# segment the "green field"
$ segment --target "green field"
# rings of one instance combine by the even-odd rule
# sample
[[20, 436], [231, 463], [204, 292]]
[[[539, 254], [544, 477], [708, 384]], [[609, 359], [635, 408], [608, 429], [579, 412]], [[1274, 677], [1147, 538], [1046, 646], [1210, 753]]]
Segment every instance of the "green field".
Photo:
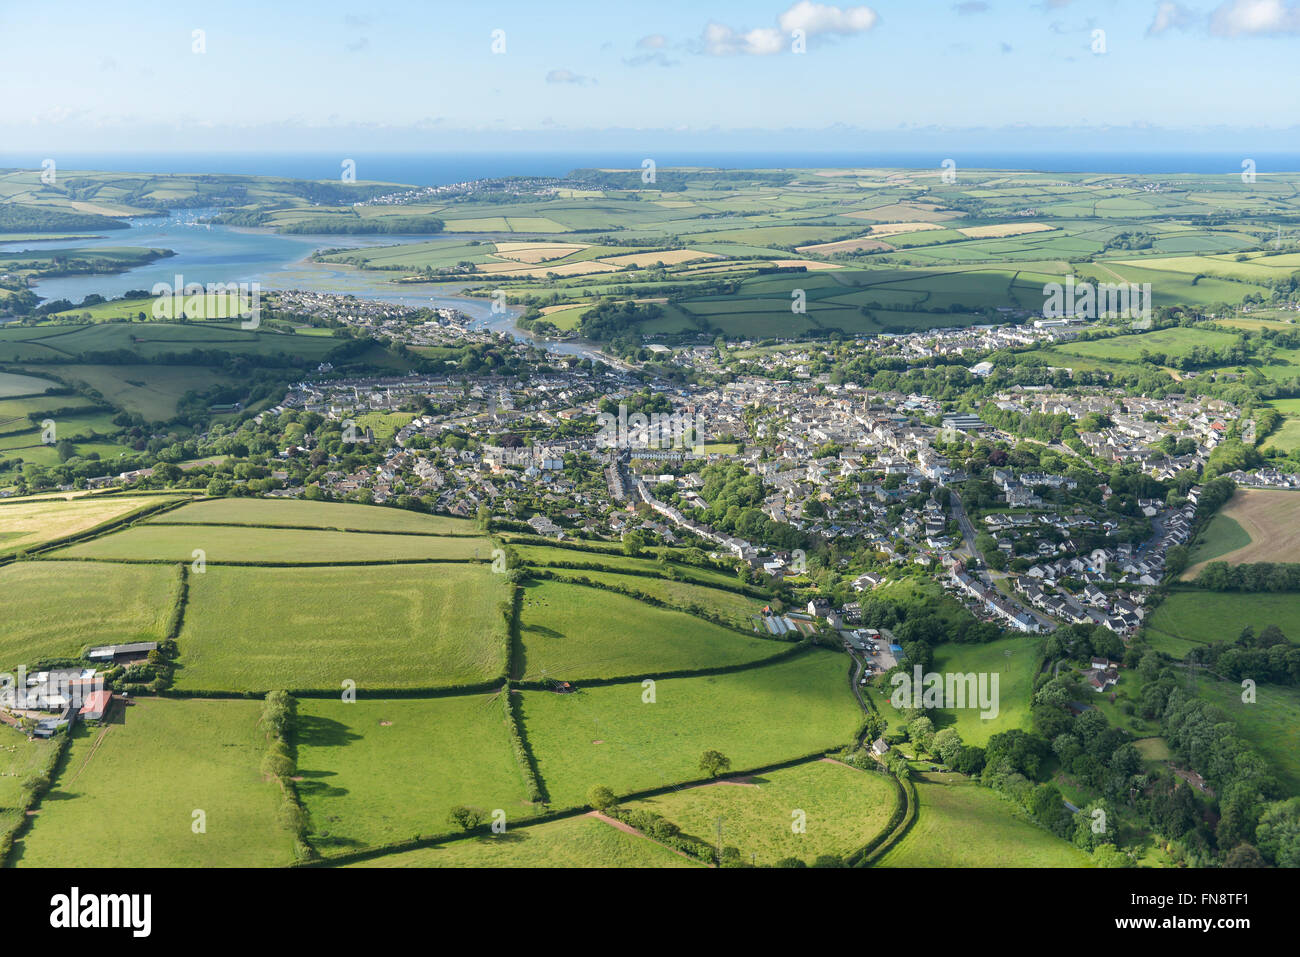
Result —
[[476, 535], [474, 524], [468, 520], [384, 507], [341, 503], [327, 503], [288, 499], [223, 498], [196, 502], [152, 519], [153, 523], [261, 525], [378, 532], [410, 532], [434, 535]]
[[288, 365], [304, 361], [319, 362], [340, 345], [331, 338], [291, 335], [265, 330], [245, 330], [234, 324], [211, 322], [187, 324], [150, 321], [145, 323], [50, 324], [32, 327], [14, 326], [0, 328], [0, 362], [32, 361], [74, 364], [94, 353], [126, 351], [146, 361], [168, 355], [186, 354], [196, 350], [218, 350], [229, 353], [283, 358]]
[[1269, 404], [1286, 416], [1279, 427], [1263, 441], [1262, 448], [1266, 450], [1275, 449], [1288, 453], [1300, 448], [1300, 399], [1276, 399]]
[[993, 791], [954, 774], [924, 774], [916, 782], [919, 805], [917, 819], [902, 840], [879, 859], [878, 867], [928, 868], [937, 867], [1086, 867], [1091, 863], [1087, 854], [1020, 816], [1012, 805]]
[[50, 739], [28, 738], [17, 729], [0, 729], [0, 841], [16, 829], [24, 819], [28, 793], [24, 786], [29, 777], [45, 773], [57, 745], [56, 741]]
[[702, 586], [689, 582], [643, 576], [583, 570], [557, 570], [557, 574], [568, 578], [581, 579], [613, 586], [621, 590], [633, 591], [667, 603], [670, 607], [693, 613], [702, 613], [723, 619], [735, 627], [748, 631], [754, 631], [752, 619], [761, 613], [764, 602], [735, 592]]
[[[615, 548], [592, 551], [573, 548], [560, 548], [529, 544], [511, 544], [523, 564], [541, 567], [571, 565], [595, 565], [595, 571], [608, 572], [640, 573], [647, 576], [666, 577], [664, 566], [652, 558], [636, 558], [625, 556]], [[737, 586], [736, 576], [713, 569], [672, 562], [665, 567], [671, 569], [671, 574], [683, 581], [709, 586], [732, 588]], [[585, 574], [587, 570], [570, 568], [558, 572], [563, 575], [578, 576]]]
[[365, 698], [369, 688], [441, 688], [487, 681], [505, 672], [505, 622], [500, 606], [509, 597], [501, 578], [483, 566], [458, 564], [367, 567], [292, 568], [209, 567], [204, 574], [191, 574], [184, 626], [179, 639], [181, 655], [176, 686], [188, 690], [268, 691], [276, 688], [338, 690], [347, 679], [356, 682], [358, 697]]
[[60, 383], [37, 377], [7, 372], [0, 372], [0, 398], [7, 398], [17, 396], [39, 395], [52, 388], [58, 388]]
[[682, 612], [651, 606], [628, 597], [597, 588], [543, 580], [526, 587], [520, 625], [522, 648], [514, 666], [518, 677], [528, 680], [628, 677], [647, 674], [727, 666], [756, 661], [790, 650], [788, 644], [748, 637]]
[[1251, 537], [1239, 523], [1227, 515], [1217, 514], [1212, 519], [1200, 537], [1196, 546], [1189, 558], [1189, 567], [1209, 561], [1243, 548], [1251, 543]]
[[1180, 658], [1194, 646], [1215, 641], [1230, 641], [1236, 638], [1248, 624], [1257, 632], [1271, 624], [1276, 625], [1293, 641], [1300, 642], [1300, 603], [1293, 594], [1244, 594], [1197, 591], [1177, 591], [1171, 593], [1147, 620], [1145, 632], [1152, 647]]
[[447, 537], [203, 525], [139, 525], [52, 552], [57, 557], [136, 561], [192, 561], [199, 549], [208, 564], [234, 563], [287, 564], [378, 562], [399, 562], [417, 560], [456, 561], [491, 560], [492, 545], [486, 538]]
[[[796, 857], [811, 865], [819, 855], [833, 855], [843, 858], [860, 848], [883, 829], [897, 804], [895, 786], [884, 774], [861, 771], [841, 764], [823, 761], [813, 762], [756, 776], [741, 783], [725, 783], [688, 788], [632, 802], [625, 807], [649, 810], [678, 825], [685, 833], [712, 842], [716, 841], [716, 825], [720, 817], [724, 819], [723, 844], [738, 847], [743, 861], [769, 867], [785, 857]], [[796, 822], [803, 826], [803, 832], [795, 832]]]
[[522, 696], [523, 724], [552, 806], [567, 807], [584, 805], [589, 787], [600, 783], [620, 795], [700, 778], [699, 757], [708, 748], [727, 754], [736, 770], [779, 762], [849, 743], [862, 717], [847, 684], [847, 658], [827, 651], [814, 651], [793, 660], [726, 675], [661, 680], [655, 685], [655, 703], [643, 703], [643, 686], [640, 682], [582, 689], [569, 695], [527, 690]]
[[177, 567], [164, 565], [135, 566], [80, 562], [19, 562], [0, 568], [0, 591], [4, 596], [4, 612], [0, 616], [0, 671], [48, 657], [78, 656], [84, 647], [117, 642], [162, 641], [179, 577]]
[[298, 791], [311, 816], [310, 843], [324, 855], [454, 830], [447, 815], [454, 806], [467, 805], [481, 809], [486, 820], [497, 808], [505, 812], [507, 825], [534, 814], [511, 747], [502, 704], [497, 694], [445, 698], [378, 701], [300, 700], [296, 725]]
[[380, 857], [350, 866], [358, 867], [559, 868], [648, 868], [704, 866], [647, 838], [626, 833], [603, 821], [589, 816], [581, 816], [507, 831], [503, 834], [457, 841]]
[[1265, 758], [1289, 795], [1300, 791], [1300, 751], [1296, 746], [1296, 734], [1300, 724], [1300, 689], [1274, 684], [1259, 684], [1255, 689], [1256, 701], [1248, 703], [1242, 701], [1243, 689], [1240, 683], [1201, 678], [1198, 682], [1198, 695], [1225, 710], [1237, 726], [1242, 738]]
[[[981, 717], [981, 709], [974, 707], [959, 709], [934, 709], [929, 713], [936, 730], [953, 726], [961, 736], [963, 743], [984, 746], [993, 734], [1028, 726], [1033, 682], [1041, 660], [1041, 639], [1018, 636], [978, 645], [946, 644], [935, 649], [932, 672], [943, 674], [998, 674], [998, 714], [990, 718]], [[873, 691], [878, 707], [893, 729], [904, 728], [904, 720], [888, 701], [895, 689], [890, 686], [878, 692]]]
[[149, 421], [167, 421], [176, 415], [179, 401], [188, 392], [235, 384], [238, 380], [220, 371], [199, 365], [119, 364], [94, 365], [73, 362], [50, 367], [50, 371], [72, 385], [97, 392], [110, 404], [129, 413], [139, 414]]
[[[15, 844], [14, 859], [19, 866], [86, 868], [168, 866], [181, 867], [242, 867], [286, 865], [293, 860], [293, 833], [276, 823], [281, 797], [277, 784], [263, 777], [259, 768], [266, 745], [264, 732], [258, 725], [262, 702], [149, 699], [135, 702], [118, 721], [98, 728], [77, 724], [69, 752], [50, 792], [41, 801], [30, 830]], [[194, 811], [205, 812], [206, 833], [193, 832]]]

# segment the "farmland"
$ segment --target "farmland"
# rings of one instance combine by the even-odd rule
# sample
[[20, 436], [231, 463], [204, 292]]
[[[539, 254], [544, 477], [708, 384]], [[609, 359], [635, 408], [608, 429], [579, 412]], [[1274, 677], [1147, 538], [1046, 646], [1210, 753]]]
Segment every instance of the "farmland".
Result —
[[480, 565], [388, 565], [381, 567], [278, 568], [210, 567], [202, 574], [191, 574], [178, 679], [180, 689], [266, 692], [275, 688], [340, 689], [346, 679], [355, 682], [360, 696], [378, 688], [436, 688], [484, 682], [503, 674], [505, 667], [505, 622], [499, 606], [508, 598], [499, 578]]
[[473, 535], [473, 523], [466, 520], [401, 510], [343, 503], [322, 503], [297, 500], [241, 499], [213, 499], [193, 503], [150, 519], [152, 523], [208, 525], [282, 526], [325, 530], [375, 532], [405, 532], [432, 535]]
[[[210, 839], [232, 820], [264, 838], [236, 854], [223, 838], [189, 844], [188, 817], [129, 852], [110, 846], [128, 865], [147, 856], [181, 865], [290, 863], [294, 836], [278, 823], [278, 788], [258, 770], [263, 745], [256, 700], [220, 700], [231, 695], [258, 697], [277, 688], [300, 689], [293, 729], [293, 785], [305, 811], [305, 845], [327, 859], [450, 831], [449, 811], [465, 805], [521, 823], [544, 809], [581, 809], [596, 782], [624, 794], [698, 779], [701, 751], [719, 747], [739, 769], [784, 762], [850, 743], [861, 715], [846, 686], [847, 663], [841, 655], [817, 649], [765, 664], [794, 646], [736, 631], [656, 602], [745, 621], [757, 603], [733, 591], [626, 572], [659, 562], [563, 549], [537, 549], [625, 569], [590, 573], [647, 597], [644, 601], [603, 588], [555, 581], [508, 582], [482, 561], [398, 561], [405, 548], [423, 556], [490, 549], [469, 522], [371, 506], [298, 501], [219, 499], [196, 501], [32, 560], [0, 567], [0, 585], [11, 598], [0, 648], [5, 665], [31, 664], [41, 657], [77, 658], [88, 644], [162, 640], [176, 627], [172, 698], [141, 697], [104, 725], [77, 725], [69, 753], [14, 852], [13, 864], [58, 863], [84, 849], [59, 837], [91, 814], [111, 814], [163, 766], [188, 768], [217, 795], [197, 803], [178, 780], [162, 790], [153, 808], [206, 808]], [[736, 806], [737, 841], [766, 858], [789, 849], [766, 819], [770, 809], [800, 797], [816, 823], [808, 852], [847, 853], [877, 831], [895, 800], [884, 779], [839, 765], [818, 764], [776, 774], [761, 801]], [[630, 866], [689, 862], [661, 845], [596, 818], [561, 826], [581, 833], [582, 846], [561, 852], [543, 838], [550, 831], [512, 826], [510, 839], [545, 863], [603, 847]], [[531, 681], [544, 672], [580, 681], [576, 693], [516, 689], [512, 717], [500, 690], [507, 669], [512, 588], [521, 589], [514, 659]], [[375, 862], [469, 862], [503, 848], [471, 838]], [[733, 667], [736, 672], [659, 680], [648, 692], [641, 674]], [[514, 728], [523, 738], [545, 805], [532, 804], [530, 769], [511, 745]], [[867, 806], [834, 838], [824, 822], [861, 802]], [[0, 506], [72, 510], [92, 498]], [[583, 675], [615, 677], [612, 684], [582, 687]], [[698, 813], [690, 801], [679, 809], [685, 823]], [[206, 561], [192, 561], [192, 551], [207, 546]], [[69, 601], [71, 595], [100, 595], [94, 602]]]
[[486, 539], [378, 533], [352, 533], [308, 529], [286, 530], [248, 526], [139, 524], [122, 531], [53, 552], [56, 557], [126, 561], [192, 561], [198, 549], [207, 563], [310, 564], [421, 561], [487, 561], [492, 548]]
[[5, 596], [5, 613], [0, 620], [0, 671], [48, 657], [76, 656], [83, 647], [119, 640], [158, 641], [165, 637], [165, 624], [173, 602], [178, 572], [174, 565], [131, 566], [90, 563], [19, 562], [0, 567], [0, 584]]
[[[749, 777], [678, 790], [629, 803], [628, 809], [644, 809], [661, 815], [692, 835], [713, 841], [719, 815], [725, 819], [724, 842], [738, 847], [744, 860], [770, 866], [787, 857], [796, 857], [811, 865], [820, 854], [844, 858], [871, 840], [885, 825], [897, 802], [894, 786], [885, 775], [861, 771], [832, 762], [814, 761], [801, 765]], [[794, 828], [796, 810], [804, 813], [798, 822], [807, 828], [799, 833]]]
[[567, 679], [626, 677], [734, 665], [760, 660], [789, 650], [789, 646], [768, 640], [747, 637], [681, 612], [646, 605], [628, 597], [597, 588], [546, 581], [526, 587], [520, 625], [523, 649], [516, 665], [516, 677], [532, 681], [548, 677]]
[[56, 751], [57, 743], [51, 740], [29, 739], [24, 740], [16, 735], [7, 735], [0, 747], [0, 840], [4, 839], [25, 821], [29, 793], [25, 784], [31, 776], [45, 773]]
[[1293, 596], [1285, 594], [1242, 594], [1199, 591], [1176, 591], [1169, 595], [1154, 612], [1147, 625], [1147, 632], [1153, 647], [1180, 658], [1194, 645], [1235, 639], [1247, 625], [1252, 626], [1257, 633], [1270, 624], [1277, 625], [1291, 640], [1300, 640], [1300, 605]]
[[628, 833], [594, 817], [582, 816], [521, 828], [509, 829], [503, 834], [450, 842], [368, 860], [354, 866], [370, 867], [539, 868], [636, 868], [697, 867], [701, 865], [643, 836]]
[[[1161, 183], [1156, 193], [1142, 176], [1106, 184], [1082, 174], [987, 173], [959, 183], [941, 182], [933, 171], [872, 170], [857, 179], [813, 170], [753, 171], [750, 184], [706, 170], [672, 172], [683, 188], [667, 192], [632, 181], [617, 171], [576, 171], [572, 178], [584, 188], [505, 205], [493, 216], [455, 216], [455, 201], [438, 211], [450, 233], [505, 233], [531, 226], [546, 237], [504, 241], [492, 235], [471, 246], [459, 236], [410, 245], [324, 252], [320, 259], [364, 269], [456, 277], [474, 284], [489, 276], [525, 306], [538, 302], [561, 334], [573, 330], [582, 309], [611, 294], [649, 303], [669, 292], [671, 320], [650, 319], [635, 332], [659, 338], [727, 336], [821, 338], [836, 330], [852, 335], [968, 324], [1000, 307], [1041, 309], [1044, 283], [1070, 276], [1101, 282], [1151, 282], [1155, 305], [1237, 303], [1249, 295], [1268, 295], [1267, 283], [1288, 278], [1298, 265], [1292, 249], [1255, 249], [1270, 233], [1272, 216], [1290, 203], [1285, 176], [1261, 191], [1269, 198], [1245, 203], [1225, 182], [1199, 175]], [[808, 312], [792, 316], [789, 295], [795, 287], [807, 292]], [[1211, 210], [1232, 212], [1231, 226], [1203, 225]], [[583, 231], [595, 226], [609, 231], [607, 241]], [[1017, 216], [1027, 202], [1035, 207], [1033, 220]]]
[[[642, 682], [588, 688], [568, 695], [529, 691], [522, 692], [522, 715], [541, 778], [554, 806], [582, 805], [589, 786], [600, 783], [620, 794], [669, 785], [702, 776], [696, 767], [701, 752], [712, 747], [726, 754], [738, 770], [840, 747], [851, 739], [860, 715], [845, 682], [846, 662], [841, 655], [813, 651], [792, 660], [725, 675], [660, 680], [656, 684], [654, 703], [644, 703]], [[773, 720], [776, 715], [797, 715], [799, 721]]]
[[720, 588], [706, 587], [689, 582], [638, 575], [632, 575], [586, 570], [561, 570], [558, 574], [648, 596], [665, 604], [669, 607], [685, 611], [697, 611], [724, 619], [733, 627], [749, 631], [754, 629], [753, 618], [760, 613], [763, 604], [756, 599]]
[[1284, 490], [1242, 489], [1218, 512], [1207, 531], [1204, 544], [1193, 553], [1192, 561], [1197, 563], [1187, 570], [1185, 577], [1190, 579], [1195, 577], [1202, 563], [1213, 560], [1234, 564], [1268, 562], [1286, 563], [1300, 561], [1300, 494]]
[[164, 498], [114, 495], [78, 499], [71, 501], [56, 499], [29, 500], [0, 503], [0, 556], [69, 537], [127, 517], [141, 510], [157, 506], [169, 500]]
[[[928, 712], [937, 730], [947, 727], [956, 728], [964, 743], [984, 746], [991, 735], [1028, 725], [1031, 692], [1041, 659], [1040, 641], [1032, 638], [1012, 637], [980, 645], [947, 644], [936, 648], [932, 670], [939, 673], [998, 675], [997, 715], [986, 718], [981, 716], [981, 709], [973, 706], [961, 709], [935, 709]], [[877, 696], [878, 705], [894, 726], [904, 721], [889, 703], [887, 691]]]
[[[17, 842], [12, 860], [22, 867], [136, 867], [156, 865], [162, 860], [176, 867], [280, 866], [293, 861], [292, 833], [277, 822], [278, 787], [260, 774], [259, 763], [266, 744], [258, 722], [259, 702], [150, 699], [133, 703], [120, 720], [97, 728], [77, 726], [68, 753], [29, 830]], [[195, 831], [195, 810], [203, 812], [205, 831]], [[111, 820], [112, 827], [93, 826]]]
[[[877, 864], [881, 867], [1088, 867], [1089, 860], [1086, 854], [1034, 824], [1018, 816], [1009, 803], [992, 790], [969, 783], [957, 775], [923, 774], [916, 785], [919, 802], [918, 820], [899, 843], [886, 852]], [[954, 834], [961, 834], [960, 840], [951, 839]]]
[[1241, 683], [1206, 679], [1198, 683], [1197, 693], [1224, 710], [1236, 725], [1241, 736], [1265, 758], [1290, 793], [1300, 788], [1300, 757], [1295, 746], [1295, 730], [1300, 724], [1300, 692], [1294, 687], [1264, 684], [1257, 687], [1255, 701], [1244, 703]]
[[448, 812], [457, 805], [475, 806], [489, 814], [500, 807], [511, 824], [533, 813], [509, 741], [501, 701], [496, 694], [415, 700], [362, 700], [349, 705], [336, 699], [306, 699], [300, 704], [296, 730], [298, 790], [313, 820], [312, 843], [326, 855], [449, 831]]

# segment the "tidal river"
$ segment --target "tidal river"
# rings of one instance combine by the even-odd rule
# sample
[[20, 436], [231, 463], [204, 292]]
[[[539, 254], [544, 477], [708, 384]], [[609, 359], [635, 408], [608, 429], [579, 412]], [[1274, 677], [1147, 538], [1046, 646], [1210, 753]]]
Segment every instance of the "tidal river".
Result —
[[[348, 266], [308, 262], [311, 252], [323, 248], [353, 248], [420, 242], [464, 242], [463, 236], [330, 236], [284, 235], [265, 230], [201, 224], [198, 220], [212, 214], [213, 210], [180, 210], [168, 216], [132, 219], [128, 230], [115, 230], [97, 238], [0, 244], [6, 250], [54, 248], [133, 247], [167, 248], [176, 255], [114, 275], [69, 276], [42, 280], [34, 289], [44, 299], [66, 299], [75, 304], [94, 292], [107, 298], [119, 297], [129, 290], [150, 290], [156, 282], [173, 283], [178, 275], [187, 283], [259, 282], [263, 290], [297, 289], [375, 299], [414, 307], [455, 308], [472, 318], [475, 328], [508, 334], [518, 340], [534, 342], [557, 354], [595, 356], [591, 344], [540, 340], [515, 327], [516, 310], [493, 316], [488, 300], [456, 295], [464, 286], [446, 283], [392, 284], [393, 273], [365, 271]], [[524, 237], [512, 234], [509, 238], [516, 241]]]

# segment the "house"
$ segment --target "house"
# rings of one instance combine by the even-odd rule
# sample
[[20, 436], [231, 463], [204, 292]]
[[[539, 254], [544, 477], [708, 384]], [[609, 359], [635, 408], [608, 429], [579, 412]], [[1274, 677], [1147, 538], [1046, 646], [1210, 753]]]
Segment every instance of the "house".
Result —
[[526, 522], [537, 534], [549, 537], [563, 538], [563, 530], [549, 518], [540, 514], [536, 514]]
[[1118, 682], [1118, 672], [1113, 668], [1103, 669], [1092, 668], [1084, 672], [1084, 677], [1088, 683], [1096, 692], [1101, 693]]
[[832, 609], [831, 603], [828, 599], [822, 598], [815, 598], [809, 601], [807, 608], [807, 613], [811, 616], [825, 618], [829, 615]]
[[882, 756], [890, 750], [890, 746], [885, 742], [883, 738], [877, 738], [872, 744], [872, 753], [877, 756]]

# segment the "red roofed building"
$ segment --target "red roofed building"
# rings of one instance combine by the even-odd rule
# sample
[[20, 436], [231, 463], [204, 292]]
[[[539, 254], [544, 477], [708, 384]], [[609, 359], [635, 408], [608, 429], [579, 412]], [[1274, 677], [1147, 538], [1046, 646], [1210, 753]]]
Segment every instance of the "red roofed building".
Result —
[[112, 697], [112, 692], [108, 690], [98, 690], [87, 695], [84, 703], [79, 712], [79, 716], [87, 720], [101, 720], [108, 708]]

